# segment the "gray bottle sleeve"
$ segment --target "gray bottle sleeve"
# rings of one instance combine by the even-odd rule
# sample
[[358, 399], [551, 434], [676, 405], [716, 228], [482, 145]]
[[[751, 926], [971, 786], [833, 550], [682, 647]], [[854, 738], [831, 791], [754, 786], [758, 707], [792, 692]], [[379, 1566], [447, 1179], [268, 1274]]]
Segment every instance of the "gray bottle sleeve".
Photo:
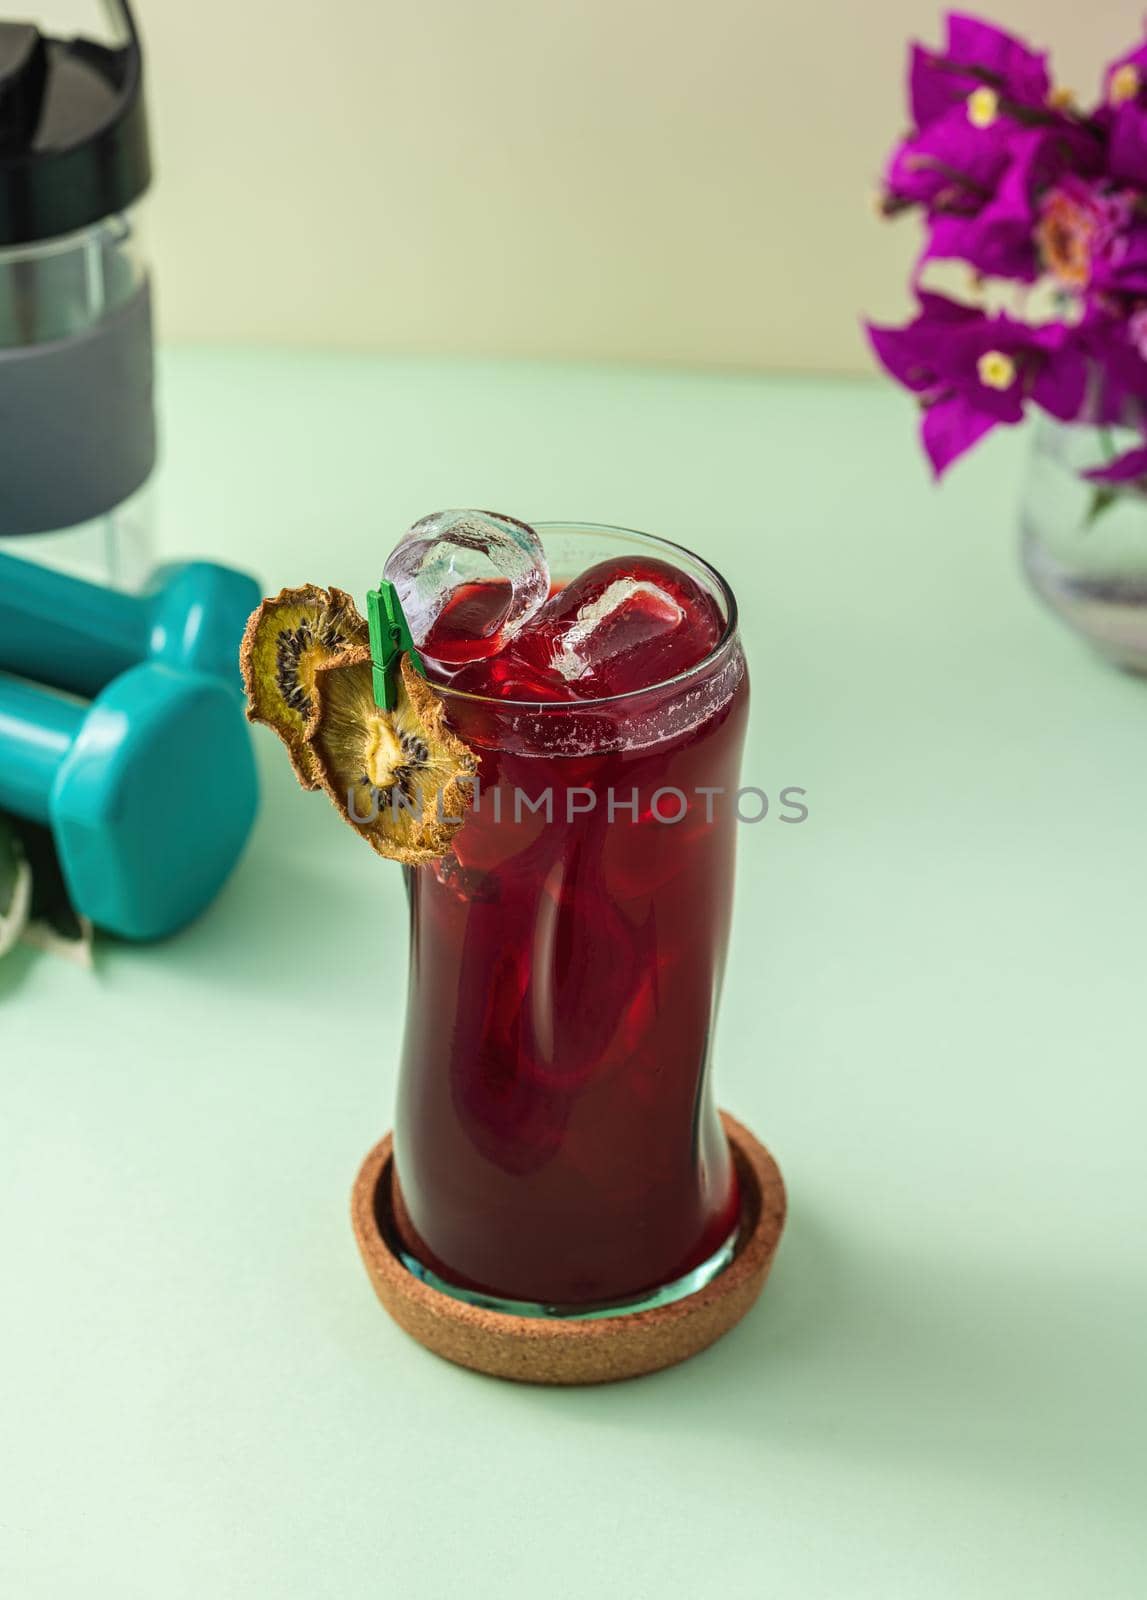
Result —
[[150, 286], [145, 280], [129, 299], [95, 327], [73, 338], [0, 351], [0, 536], [47, 532], [75, 526], [110, 511], [143, 485], [151, 474], [156, 459]]

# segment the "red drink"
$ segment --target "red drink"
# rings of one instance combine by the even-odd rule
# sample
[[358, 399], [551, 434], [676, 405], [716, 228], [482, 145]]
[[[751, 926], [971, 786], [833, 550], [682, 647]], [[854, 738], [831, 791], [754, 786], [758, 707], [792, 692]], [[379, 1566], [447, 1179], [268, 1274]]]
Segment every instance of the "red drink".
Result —
[[[686, 553], [633, 534], [542, 528], [551, 562], [569, 582], [507, 649], [460, 669], [434, 666], [435, 633], [426, 642], [427, 667], [446, 687], [450, 723], [481, 758], [479, 799], [443, 861], [409, 872], [412, 925], [410, 988], [396, 1130], [397, 1211], [407, 1253], [443, 1285], [465, 1293], [567, 1311], [618, 1306], [679, 1284], [683, 1293], [723, 1265], [738, 1218], [737, 1178], [709, 1092], [708, 1059], [725, 957], [733, 887], [735, 798], [749, 690], [731, 596], [714, 573]], [[443, 640], [457, 641], [463, 622], [447, 613], [440, 625]], [[582, 590], [576, 574], [623, 549], [630, 554], [587, 575]], [[482, 607], [472, 592], [459, 604]]]

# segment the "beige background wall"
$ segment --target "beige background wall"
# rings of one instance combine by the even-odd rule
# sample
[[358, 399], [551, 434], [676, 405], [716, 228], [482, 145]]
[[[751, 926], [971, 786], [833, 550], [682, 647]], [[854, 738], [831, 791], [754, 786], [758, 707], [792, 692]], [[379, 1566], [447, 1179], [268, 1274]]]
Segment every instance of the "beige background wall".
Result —
[[[940, 8], [907, 0], [307, 0], [137, 0], [147, 40], [159, 181], [149, 213], [166, 337], [815, 369], [864, 369], [856, 313], [896, 314], [915, 233], [873, 221], [869, 201], [883, 151], [902, 123], [900, 80], [905, 37], [940, 38]], [[984, 0], [993, 15], [1054, 49], [1062, 78], [1082, 93], [1092, 91], [1099, 65], [1139, 34], [1142, 0]], [[91, 0], [41, 0], [44, 16], [92, 19]]]

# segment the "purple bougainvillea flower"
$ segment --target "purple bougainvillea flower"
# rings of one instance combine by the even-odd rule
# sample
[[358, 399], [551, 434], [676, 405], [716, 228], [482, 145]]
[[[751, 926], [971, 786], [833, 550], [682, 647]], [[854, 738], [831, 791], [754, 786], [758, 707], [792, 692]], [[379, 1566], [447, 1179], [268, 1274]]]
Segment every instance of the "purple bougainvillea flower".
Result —
[[937, 259], [963, 259], [983, 274], [1033, 282], [1040, 270], [1033, 235], [1037, 212], [1037, 184], [1047, 163], [1047, 135], [1040, 131], [1030, 131], [1017, 135], [1009, 147], [1006, 163], [991, 195], [977, 210], [962, 214], [937, 214], [932, 217], [922, 261]]
[[1114, 181], [1147, 187], [1147, 109], [1135, 101], [1120, 105], [1111, 112], [1108, 124], [1108, 169]]
[[1109, 110], [1116, 111], [1137, 101], [1143, 102], [1147, 88], [1147, 38], [1132, 49], [1108, 64], [1103, 73], [1103, 105]]
[[945, 211], [975, 213], [993, 197], [995, 186], [1012, 159], [1012, 145], [1021, 132], [1009, 119], [996, 117], [989, 125], [978, 126], [971, 122], [962, 103], [901, 143], [894, 151], [885, 174], [886, 205], [893, 210], [917, 204]]
[[1041, 195], [1034, 237], [1041, 265], [1067, 290], [1103, 289], [1114, 293], [1124, 282], [1129, 293], [1143, 271], [1131, 198], [1123, 191], [1111, 191], [1100, 184], [1069, 174]]
[[920, 45], [913, 46], [909, 68], [909, 96], [913, 121], [922, 130], [983, 86], [993, 89], [1002, 99], [1027, 107], [1043, 107], [1047, 102], [1051, 87], [1046, 54], [1032, 50], [1024, 41], [990, 24], [964, 14], [950, 13], [947, 18], [947, 43], [939, 53]]
[[[928, 232], [915, 277], [920, 311], [904, 328], [869, 327], [877, 359], [921, 401], [923, 443], [937, 477], [987, 431], [1019, 422], [1032, 404], [1065, 421], [1132, 427], [1142, 443], [1092, 476], [1100, 483], [1135, 482], [1147, 495], [1147, 37], [1105, 69], [1102, 104], [1084, 113], [1051, 84], [1046, 56], [1008, 32], [960, 13], [949, 15], [944, 48], [913, 47], [908, 70], [913, 132], [893, 151], [885, 173], [884, 209], [889, 215], [911, 208], [923, 211]], [[961, 261], [980, 278], [1050, 287], [1056, 320], [1035, 327], [921, 291], [921, 268], [937, 259]]]
[[1103, 102], [1094, 115], [1095, 123], [1107, 133], [1109, 144], [1108, 166], [1112, 177], [1118, 181], [1142, 186], [1147, 184], [1147, 40], [1108, 65], [1103, 76]]
[[1131, 347], [1147, 362], [1147, 307], [1142, 307], [1132, 313], [1128, 320], [1128, 339]]
[[1090, 282], [1093, 289], [1105, 293], [1140, 297], [1147, 296], [1147, 220], [1136, 218], [1125, 230], [1111, 235], [1096, 252]]
[[919, 396], [923, 408], [922, 441], [938, 478], [954, 461], [996, 425], [1013, 425], [1023, 419], [1026, 401], [1032, 400], [1056, 417], [1069, 421], [1078, 416], [1086, 396], [1087, 364], [1072, 342], [1071, 330], [1057, 323], [1035, 328], [1002, 315], [991, 316], [938, 295], [919, 292], [920, 314], [902, 329], [869, 326], [868, 335], [878, 358], [893, 377]]
[[1137, 445], [1112, 461], [1106, 466], [1087, 471], [1082, 476], [1096, 483], [1115, 485], [1131, 483], [1147, 477], [1147, 445]]
[[1038, 125], [1019, 122], [1001, 110], [973, 121], [967, 103], [955, 106], [895, 149], [885, 175], [885, 210], [891, 214], [919, 204], [927, 211], [930, 231], [923, 259], [963, 259], [983, 274], [1031, 281], [1040, 274], [1034, 239], [1040, 195], [1067, 175], [1097, 175], [1102, 165], [1102, 141], [1095, 131], [1051, 109], [1043, 111]]
[[1122, 315], [1109, 312], [1101, 306], [1092, 306], [1071, 334], [1072, 347], [1083, 357], [1088, 375], [1086, 400], [1078, 418], [1092, 424], [1141, 427], [1147, 417], [1147, 362], [1137, 343], [1132, 322]]

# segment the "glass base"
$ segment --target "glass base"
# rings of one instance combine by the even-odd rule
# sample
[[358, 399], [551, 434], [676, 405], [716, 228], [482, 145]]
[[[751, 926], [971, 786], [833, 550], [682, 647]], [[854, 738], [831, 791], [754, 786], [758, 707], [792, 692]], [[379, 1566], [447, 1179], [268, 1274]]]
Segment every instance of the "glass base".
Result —
[[1103, 658], [1125, 671], [1141, 675], [1147, 674], [1147, 578], [1130, 575], [1122, 578], [1088, 576], [1061, 566], [1030, 537], [1024, 545], [1024, 564], [1030, 583], [1046, 604]]
[[414, 1277], [452, 1298], [486, 1310], [519, 1317], [582, 1321], [635, 1314], [667, 1305], [691, 1295], [707, 1285], [733, 1260], [740, 1227], [733, 1230], [720, 1248], [692, 1271], [673, 1281], [634, 1299], [586, 1308], [569, 1308], [536, 1302], [507, 1299], [455, 1286], [441, 1278], [405, 1250], [397, 1251], [401, 1262]]

